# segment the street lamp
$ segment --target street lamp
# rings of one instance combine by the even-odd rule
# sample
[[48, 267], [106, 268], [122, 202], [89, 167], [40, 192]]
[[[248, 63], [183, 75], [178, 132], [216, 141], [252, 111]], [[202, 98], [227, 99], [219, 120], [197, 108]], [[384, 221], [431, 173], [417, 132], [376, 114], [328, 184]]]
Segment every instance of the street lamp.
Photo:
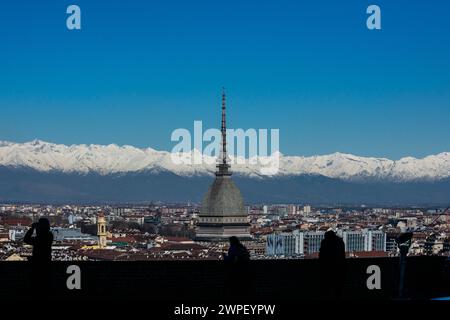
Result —
[[400, 273], [399, 286], [399, 290], [398, 294], [400, 299], [404, 298], [405, 291], [404, 288], [405, 280], [406, 262], [406, 258], [410, 247], [411, 245], [413, 232], [405, 232], [396, 238], [396, 243], [400, 251]]

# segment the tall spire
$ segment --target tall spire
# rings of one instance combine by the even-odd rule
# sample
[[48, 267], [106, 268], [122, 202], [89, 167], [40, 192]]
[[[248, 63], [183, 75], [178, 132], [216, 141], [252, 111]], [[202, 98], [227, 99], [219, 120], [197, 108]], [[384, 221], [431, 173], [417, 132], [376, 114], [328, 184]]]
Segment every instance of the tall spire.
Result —
[[226, 146], [227, 145], [226, 138], [226, 99], [225, 90], [226, 89], [222, 88], [222, 108], [221, 131], [221, 137], [222, 135], [221, 147], [222, 147], [219, 158], [219, 164], [217, 165], [218, 171], [216, 172], [216, 176], [222, 176], [231, 175], [231, 172], [229, 170], [230, 166], [228, 163], [228, 158]]

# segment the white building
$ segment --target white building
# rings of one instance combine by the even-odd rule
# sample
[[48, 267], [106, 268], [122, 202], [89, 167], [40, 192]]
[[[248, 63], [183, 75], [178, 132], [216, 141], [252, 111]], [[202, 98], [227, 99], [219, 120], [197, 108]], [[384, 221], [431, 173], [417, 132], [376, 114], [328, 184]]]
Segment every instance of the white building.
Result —
[[319, 252], [320, 250], [322, 240], [324, 239], [325, 233], [324, 231], [318, 231], [314, 232], [305, 232], [304, 241], [304, 248], [305, 254], [311, 254]]
[[325, 232], [301, 232], [297, 230], [291, 233], [275, 233], [267, 236], [266, 245], [266, 253], [270, 256], [284, 256], [289, 257], [298, 255], [311, 254], [319, 252], [322, 239], [323, 241]]
[[298, 255], [302, 255], [304, 252], [303, 244], [304, 246], [303, 235], [305, 234], [298, 232], [291, 233], [274, 233], [267, 236], [266, 245], [266, 254], [270, 256], [284, 256], [289, 257]]
[[340, 236], [342, 236], [345, 246], [346, 253], [347, 252], [376, 251], [386, 251], [386, 235], [383, 231], [377, 230], [371, 230], [365, 229], [361, 231], [344, 231], [340, 232]]
[[303, 215], [308, 216], [311, 212], [311, 206], [307, 205], [306, 204], [303, 208]]
[[288, 208], [288, 214], [291, 215], [296, 215], [297, 213], [297, 206], [293, 205], [289, 205]]
[[[291, 257], [301, 255], [308, 255], [320, 252], [321, 243], [325, 236], [325, 231], [310, 231], [302, 232], [297, 230], [291, 233], [284, 232], [280, 233], [274, 233], [267, 236], [266, 243], [266, 254], [270, 256], [280, 256]], [[365, 229], [361, 231], [340, 231], [339, 234], [343, 239], [346, 252], [379, 251], [386, 251], [386, 233], [379, 230], [371, 230]]]
[[9, 240], [12, 241], [18, 241], [23, 239], [28, 229], [27, 227], [17, 226], [12, 228], [11, 228], [8, 233], [9, 235]]

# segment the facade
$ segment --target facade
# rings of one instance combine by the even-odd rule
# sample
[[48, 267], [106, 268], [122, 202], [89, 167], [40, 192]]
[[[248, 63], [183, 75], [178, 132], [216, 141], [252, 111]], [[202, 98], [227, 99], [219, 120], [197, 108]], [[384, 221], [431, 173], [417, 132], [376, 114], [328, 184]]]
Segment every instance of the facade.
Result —
[[386, 252], [386, 233], [382, 231], [369, 231], [369, 246], [367, 251], [382, 251]]
[[288, 214], [292, 215], [296, 215], [297, 213], [297, 206], [295, 205], [289, 205], [288, 208]]
[[344, 231], [342, 235], [343, 240], [345, 245], [345, 251], [348, 252], [357, 252], [366, 251], [367, 245], [367, 235], [359, 231]]
[[226, 147], [226, 100], [224, 92], [222, 95], [222, 123], [221, 130], [222, 136], [221, 147], [222, 147], [217, 168], [215, 180], [205, 195], [202, 204], [197, 223], [196, 236], [196, 241], [227, 241], [230, 236], [235, 236], [242, 240], [246, 240], [251, 239], [249, 228], [248, 216], [244, 206], [244, 202], [239, 189], [236, 186], [231, 178], [231, 172]]
[[23, 239], [28, 228], [26, 227], [21, 226], [18, 226], [10, 228], [8, 235], [9, 235], [9, 240], [14, 241], [19, 241]]
[[291, 233], [276, 233], [268, 235], [266, 241], [266, 254], [270, 256], [283, 256], [290, 257], [304, 254], [304, 233], [298, 232], [298, 233], [295, 232]]
[[365, 229], [361, 231], [344, 231], [341, 233], [345, 246], [346, 252], [351, 252], [374, 251], [386, 251], [386, 233], [382, 231], [376, 230], [369, 230]]
[[306, 204], [303, 208], [303, 214], [306, 216], [310, 215], [311, 211], [311, 206], [307, 205]]
[[[267, 236], [266, 243], [266, 254], [269, 256], [280, 256], [291, 257], [301, 255], [309, 255], [317, 253], [320, 251], [321, 243], [325, 236], [325, 231], [309, 231], [301, 232], [297, 230], [291, 233], [274, 233]], [[376, 230], [374, 231], [366, 229], [362, 231], [347, 231], [339, 232], [339, 234], [343, 239], [345, 246], [345, 251], [348, 252], [386, 251], [386, 234], [382, 231]]]
[[398, 248], [395, 240], [399, 235], [399, 233], [386, 233], [386, 240], [385, 242], [386, 250], [384, 251], [388, 252], [393, 253], [397, 252], [397, 248]]
[[322, 240], [324, 239], [324, 232], [311, 232], [313, 231], [302, 232], [296, 231], [289, 233], [274, 233], [267, 236], [266, 243], [266, 254], [270, 256], [284, 256], [286, 257], [299, 256], [307, 254], [313, 254], [319, 252]]
[[54, 237], [54, 241], [97, 241], [98, 239], [97, 237], [82, 233], [80, 228], [68, 228], [56, 227], [51, 229]]
[[312, 254], [317, 253], [320, 251], [321, 243], [325, 236], [325, 232], [321, 231], [318, 231], [314, 232], [306, 232], [304, 236], [304, 246], [305, 254]]
[[103, 214], [100, 214], [98, 217], [97, 226], [98, 244], [99, 248], [106, 248], [107, 244], [107, 239], [106, 224], [106, 220]]

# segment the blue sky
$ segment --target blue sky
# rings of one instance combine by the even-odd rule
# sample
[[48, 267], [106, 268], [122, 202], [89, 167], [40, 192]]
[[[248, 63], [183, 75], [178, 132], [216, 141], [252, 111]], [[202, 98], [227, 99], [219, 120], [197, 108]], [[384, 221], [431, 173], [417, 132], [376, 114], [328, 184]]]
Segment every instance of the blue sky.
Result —
[[[396, 159], [409, 155], [417, 157], [450, 150], [450, 1], [371, 1], [357, 0], [335, 1], [233, 1], [160, 1], [28, 0], [3, 1], [0, 7], [0, 140], [23, 142], [36, 138], [57, 143], [115, 143], [169, 150], [176, 144], [169, 139], [175, 128], [193, 129], [193, 120], [203, 120], [205, 129], [219, 126], [220, 90], [226, 86], [229, 102], [229, 125], [234, 128], [279, 128], [281, 153], [295, 155], [325, 154], [338, 151], [367, 156], [382, 156]], [[382, 9], [382, 31], [369, 31], [366, 27], [366, 7], [377, 3]], [[71, 4], [79, 5], [82, 12], [82, 31], [69, 31], [66, 27], [66, 7]]]

